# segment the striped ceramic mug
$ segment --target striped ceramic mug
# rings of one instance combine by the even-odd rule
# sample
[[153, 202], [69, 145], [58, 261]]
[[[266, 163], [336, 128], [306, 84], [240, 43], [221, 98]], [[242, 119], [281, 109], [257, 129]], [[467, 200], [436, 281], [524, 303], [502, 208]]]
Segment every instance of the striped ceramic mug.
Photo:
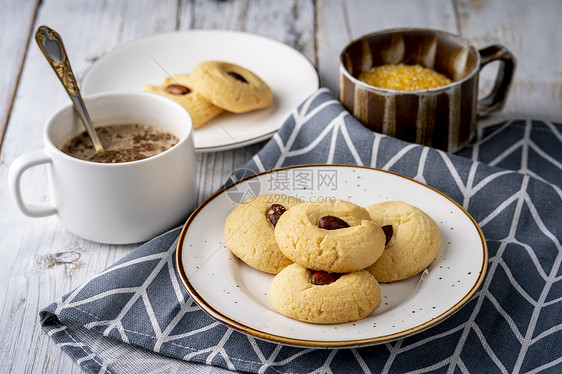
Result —
[[[353, 41], [344, 48], [340, 56], [340, 99], [346, 108], [368, 128], [400, 139], [429, 146], [454, 153], [468, 143], [475, 128], [477, 115], [485, 115], [503, 108], [515, 68], [515, 57], [502, 45], [494, 45], [478, 50], [459, 36], [442, 31], [426, 29], [394, 29], [369, 34]], [[357, 79], [358, 75], [374, 66], [399, 63], [422, 65], [450, 78], [452, 83], [440, 87], [413, 91], [397, 90], [375, 87]], [[478, 100], [478, 78], [482, 67], [492, 61], [499, 61], [500, 65], [494, 86], [486, 97]]]

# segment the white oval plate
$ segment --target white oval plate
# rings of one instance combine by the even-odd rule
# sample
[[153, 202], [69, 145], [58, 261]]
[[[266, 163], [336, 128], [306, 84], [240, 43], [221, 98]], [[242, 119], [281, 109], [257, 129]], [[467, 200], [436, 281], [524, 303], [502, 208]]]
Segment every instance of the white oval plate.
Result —
[[86, 72], [82, 80], [81, 91], [85, 95], [109, 91], [142, 91], [145, 84], [159, 85], [168, 75], [189, 73], [197, 63], [209, 60], [217, 60], [226, 61], [241, 65], [257, 74], [271, 87], [274, 97], [273, 105], [266, 109], [243, 114], [226, 113], [195, 131], [195, 140], [196, 151], [206, 152], [230, 149], [248, 145], [271, 137], [280, 127], [286, 116], [319, 87], [319, 79], [315, 68], [307, 58], [296, 50], [281, 42], [261, 36], [244, 32], [209, 30], [193, 30], [182, 32], [161, 34], [129, 43], [119, 47], [98, 59]]
[[[200, 307], [217, 320], [235, 329], [258, 338], [288, 345], [331, 348], [373, 345], [409, 336], [437, 324], [461, 308], [477, 291], [485, 276], [488, 258], [487, 248], [482, 232], [471, 216], [452, 199], [426, 185], [395, 173], [372, 168], [343, 165], [306, 165], [273, 170], [249, 177], [218, 192], [201, 205], [186, 222], [179, 240], [176, 259], [180, 276], [190, 295]], [[227, 249], [223, 232], [225, 219], [239, 201], [246, 197], [266, 193], [284, 193], [306, 200], [328, 198], [344, 199], [362, 206], [388, 200], [401, 200], [416, 206], [429, 214], [439, 225], [443, 244], [439, 255], [426, 272], [403, 281], [381, 285], [382, 305], [363, 320], [351, 323], [328, 325], [318, 325], [301, 322], [284, 317], [274, 310], [268, 299], [269, 286], [273, 276], [254, 269], [239, 260]]]

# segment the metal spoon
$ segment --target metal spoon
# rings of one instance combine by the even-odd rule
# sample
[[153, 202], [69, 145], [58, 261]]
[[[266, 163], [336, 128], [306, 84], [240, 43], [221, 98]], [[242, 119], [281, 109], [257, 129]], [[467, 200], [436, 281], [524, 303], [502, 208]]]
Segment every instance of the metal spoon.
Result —
[[74, 75], [67, 56], [62, 39], [58, 33], [46, 26], [40, 26], [37, 30], [35, 37], [37, 44], [47, 60], [57, 75], [73, 103], [74, 107], [86, 129], [96, 152], [103, 151], [103, 147], [96, 133], [82, 98]]

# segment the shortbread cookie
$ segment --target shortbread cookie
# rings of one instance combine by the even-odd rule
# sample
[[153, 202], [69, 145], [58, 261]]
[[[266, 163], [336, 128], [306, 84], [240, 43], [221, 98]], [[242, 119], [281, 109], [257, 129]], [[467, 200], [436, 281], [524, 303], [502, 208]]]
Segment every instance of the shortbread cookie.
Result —
[[420, 209], [401, 201], [390, 201], [372, 205], [367, 208], [374, 222], [381, 226], [392, 226], [391, 237], [381, 257], [371, 266], [367, 270], [372, 273], [379, 282], [392, 282], [408, 278], [426, 269], [435, 259], [441, 249], [441, 236], [438, 226], [432, 218]]
[[283, 254], [294, 262], [313, 270], [340, 273], [345, 273], [363, 269], [373, 264], [380, 256], [384, 249], [385, 235], [381, 228], [371, 220], [369, 214], [365, 209], [350, 202], [335, 199], [327, 202], [307, 202], [294, 207], [281, 216], [275, 230], [275, 237]]
[[[297, 264], [293, 264], [288, 266], [275, 276], [270, 286], [269, 296], [272, 306], [281, 314], [290, 318], [306, 322], [322, 324], [344, 323], [359, 320], [366, 317], [380, 305], [381, 301], [380, 286], [374, 277], [368, 272], [364, 270], [340, 275], [336, 275], [312, 271]], [[321, 282], [314, 281], [317, 277]]]
[[247, 264], [256, 269], [272, 274], [276, 274], [292, 262], [282, 254], [275, 240], [274, 226], [281, 215], [302, 201], [294, 197], [281, 194], [267, 194], [245, 200], [236, 206], [226, 219], [224, 230], [226, 245], [235, 255]]
[[157, 86], [151, 85], [145, 85], [143, 91], [160, 95], [166, 97], [175, 101], [184, 107], [189, 113], [192, 119], [194, 128], [197, 129], [206, 123], [222, 114], [224, 110], [214, 105], [203, 96], [195, 90], [190, 82], [190, 78], [188, 74], [178, 74], [170, 78], [165, 78], [162, 84]]
[[192, 70], [190, 77], [193, 87], [213, 104], [230, 112], [239, 113], [265, 108], [271, 105], [273, 100], [273, 96], [270, 88], [262, 79], [250, 71], [240, 66], [231, 63], [219, 61], [207, 61], [199, 64]]

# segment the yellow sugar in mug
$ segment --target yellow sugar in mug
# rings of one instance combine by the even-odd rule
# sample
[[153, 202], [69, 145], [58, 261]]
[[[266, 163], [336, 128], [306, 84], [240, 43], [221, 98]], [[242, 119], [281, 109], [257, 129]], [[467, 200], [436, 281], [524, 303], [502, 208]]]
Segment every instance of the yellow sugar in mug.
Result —
[[[344, 48], [340, 56], [340, 101], [363, 124], [374, 131], [412, 142], [429, 146], [454, 153], [468, 143], [475, 129], [477, 115], [485, 115], [501, 109], [504, 105], [515, 68], [515, 57], [502, 45], [492, 45], [479, 50], [457, 35], [438, 30], [405, 28], [380, 31], [366, 35], [353, 41]], [[451, 80], [447, 83], [428, 87], [405, 84], [399, 79], [411, 73], [406, 69], [416, 69], [415, 65], [430, 70]], [[500, 65], [494, 87], [488, 96], [478, 100], [478, 78], [482, 67], [493, 61], [499, 61]], [[392, 65], [396, 66], [385, 79], [389, 81], [389, 86], [380, 87], [363, 81], [359, 77], [374, 68], [388, 69]], [[431, 80], [427, 72], [419, 72], [422, 82]]]

